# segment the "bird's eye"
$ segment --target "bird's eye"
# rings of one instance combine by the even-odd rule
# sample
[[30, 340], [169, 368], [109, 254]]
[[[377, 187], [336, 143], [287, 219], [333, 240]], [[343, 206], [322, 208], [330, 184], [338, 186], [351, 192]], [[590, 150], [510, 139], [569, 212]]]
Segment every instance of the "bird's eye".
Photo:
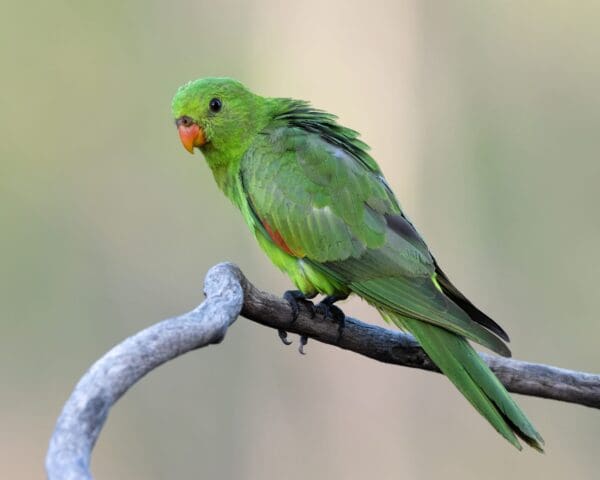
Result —
[[218, 98], [214, 98], [210, 100], [209, 105], [210, 110], [214, 113], [216, 113], [220, 111], [222, 107], [222, 103], [220, 99]]

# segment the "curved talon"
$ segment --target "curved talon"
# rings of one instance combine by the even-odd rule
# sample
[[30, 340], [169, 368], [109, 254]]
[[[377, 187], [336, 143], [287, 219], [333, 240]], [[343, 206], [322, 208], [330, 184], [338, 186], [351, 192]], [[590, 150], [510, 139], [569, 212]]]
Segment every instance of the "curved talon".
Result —
[[338, 323], [338, 331], [337, 342], [340, 341], [345, 325], [345, 319], [346, 317], [343, 311], [338, 307], [333, 304], [348, 297], [328, 296], [315, 307], [315, 310], [319, 312], [326, 319]]
[[299, 304], [302, 303], [305, 305], [311, 316], [313, 319], [315, 315], [315, 308], [314, 304], [307, 299], [314, 297], [316, 295], [307, 296], [298, 290], [289, 290], [284, 293], [283, 298], [289, 303], [292, 310], [292, 318], [290, 323], [294, 323], [297, 319], [299, 314]]
[[284, 345], [288, 346], [292, 344], [293, 342], [287, 338], [287, 333], [285, 330], [281, 329], [279, 329], [278, 332], [279, 337], [283, 343]]
[[301, 337], [300, 335], [300, 341], [298, 350], [300, 354], [305, 355], [304, 348], [308, 341], [308, 337], [306, 335], [302, 335]]

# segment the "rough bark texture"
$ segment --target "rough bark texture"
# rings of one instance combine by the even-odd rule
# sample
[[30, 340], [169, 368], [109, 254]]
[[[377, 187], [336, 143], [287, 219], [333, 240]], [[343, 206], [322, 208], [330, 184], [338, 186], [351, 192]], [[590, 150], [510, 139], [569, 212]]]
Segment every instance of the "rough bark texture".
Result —
[[207, 299], [198, 307], [186, 314], [160, 322], [130, 337], [113, 348], [94, 364], [78, 383], [60, 414], [51, 439], [46, 459], [46, 469], [49, 480], [75, 480], [92, 478], [89, 468], [91, 453], [111, 407], [132, 386], [146, 374], [162, 364], [191, 350], [220, 342], [224, 337], [228, 327], [240, 315], [244, 294], [241, 284], [241, 273], [237, 268], [227, 264], [221, 264], [212, 268], [206, 276], [204, 291]]
[[[92, 479], [89, 467], [92, 450], [112, 405], [132, 386], [154, 368], [189, 351], [219, 342], [223, 339], [228, 328], [240, 314], [260, 324], [277, 329], [282, 329], [351, 351], [382, 362], [433, 371], [437, 369], [412, 336], [365, 323], [348, 317], [343, 334], [338, 340], [338, 325], [319, 317], [312, 318], [309, 311], [301, 307], [297, 321], [290, 323], [292, 312], [288, 303], [280, 298], [256, 289], [234, 264], [224, 263], [211, 268], [205, 279], [205, 301], [192, 311], [181, 316], [162, 321], [132, 336], [113, 348], [93, 365], [77, 384], [60, 415], [51, 439], [46, 459], [46, 468], [49, 480]], [[555, 367], [499, 357], [482, 353], [482, 356], [510, 392], [552, 399], [600, 408], [600, 375], [573, 371]]]

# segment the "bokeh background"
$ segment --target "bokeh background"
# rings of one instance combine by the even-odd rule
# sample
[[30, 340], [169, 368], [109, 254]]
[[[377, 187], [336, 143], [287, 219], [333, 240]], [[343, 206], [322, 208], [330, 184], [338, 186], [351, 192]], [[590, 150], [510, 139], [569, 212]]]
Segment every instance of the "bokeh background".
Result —
[[[234, 76], [262, 94], [310, 99], [317, 106], [337, 113], [345, 124], [361, 131], [406, 209], [455, 283], [510, 331], [515, 357], [589, 371], [600, 371], [599, 334], [600, 204], [600, 7], [597, 2], [359, 1], [83, 2], [4, 2], [0, 8], [0, 477], [43, 479], [43, 458], [56, 417], [75, 382], [94, 360], [120, 340], [152, 323], [186, 311], [201, 301], [204, 272], [217, 261], [234, 260], [260, 288], [281, 293], [290, 283], [263, 258], [237, 212], [217, 190], [201, 155], [190, 156], [181, 148], [170, 114], [170, 100], [177, 87], [189, 79], [209, 75]], [[275, 332], [239, 319], [221, 345], [189, 354], [157, 370], [129, 392], [112, 412], [95, 451], [92, 468], [98, 479], [220, 478], [226, 479], [431, 478], [462, 479], [597, 478], [600, 414], [595, 410], [540, 399], [518, 398], [547, 440], [547, 455], [515, 451], [492, 430], [441, 376], [384, 365], [311, 341], [306, 358], [279, 343]], [[344, 307], [358, 317], [379, 323], [376, 313], [356, 300]]]

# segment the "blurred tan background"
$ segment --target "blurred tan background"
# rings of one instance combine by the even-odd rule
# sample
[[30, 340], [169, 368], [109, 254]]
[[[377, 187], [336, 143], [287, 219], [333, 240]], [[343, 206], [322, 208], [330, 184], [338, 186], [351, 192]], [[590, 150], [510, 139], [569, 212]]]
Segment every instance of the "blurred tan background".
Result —
[[[233, 2], [5, 2], [0, 9], [0, 337], [0, 477], [42, 479], [44, 455], [53, 424], [72, 387], [90, 364], [118, 341], [152, 323], [188, 310], [202, 300], [202, 279], [209, 266], [227, 259], [238, 263], [258, 287], [281, 293], [289, 284], [260, 253], [237, 212], [217, 190], [201, 155], [189, 156], [181, 147], [170, 114], [170, 99], [178, 86], [191, 78], [212, 75], [234, 76], [264, 95], [301, 97], [339, 115], [345, 124], [361, 131], [406, 209], [453, 280], [510, 332], [515, 357], [589, 371], [599, 371], [600, 171], [600, 7], [595, 2], [347, 2], [257, 0]], [[600, 412], [540, 399], [518, 398], [547, 440], [547, 455], [512, 450], [441, 376], [381, 364], [310, 341], [306, 358], [280, 343], [274, 332], [241, 319], [230, 329], [224, 344], [187, 355], [159, 369], [130, 391], [114, 409], [96, 448], [92, 467], [97, 479], [221, 478], [226, 479], [458, 479], [597, 479]], [[376, 323], [378, 316], [359, 301], [344, 305], [348, 313]]]

